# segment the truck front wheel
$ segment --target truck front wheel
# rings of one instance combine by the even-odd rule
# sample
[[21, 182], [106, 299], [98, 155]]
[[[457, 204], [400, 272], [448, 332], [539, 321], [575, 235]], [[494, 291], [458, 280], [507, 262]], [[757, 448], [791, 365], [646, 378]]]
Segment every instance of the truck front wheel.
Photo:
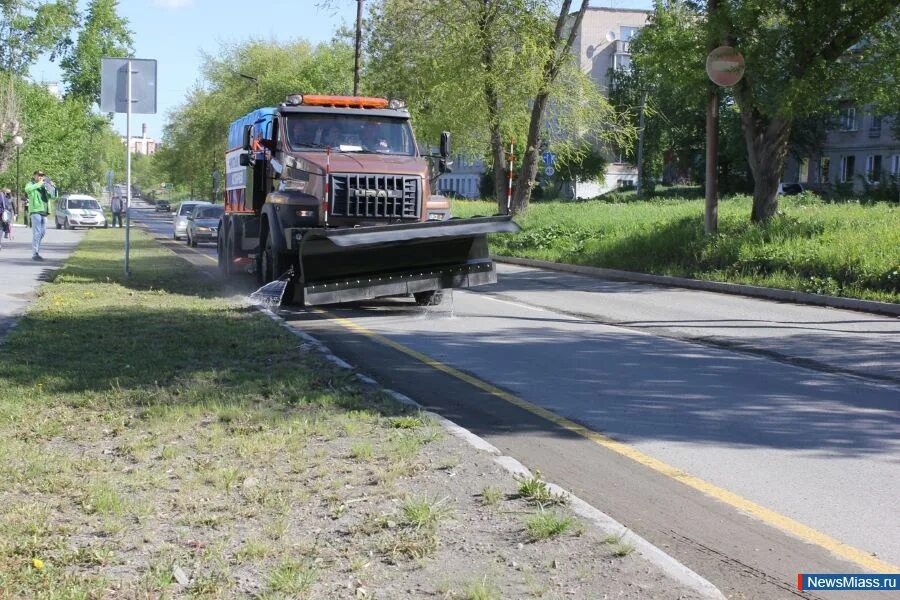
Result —
[[258, 275], [259, 282], [262, 286], [282, 276], [287, 271], [289, 266], [283, 255], [276, 250], [275, 244], [271, 230], [267, 234], [265, 248], [260, 257]]

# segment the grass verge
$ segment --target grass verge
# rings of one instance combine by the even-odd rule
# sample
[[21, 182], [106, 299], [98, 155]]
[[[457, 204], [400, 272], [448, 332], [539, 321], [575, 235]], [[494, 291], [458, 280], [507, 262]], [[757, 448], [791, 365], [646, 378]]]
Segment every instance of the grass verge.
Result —
[[[526, 214], [516, 219], [524, 231], [515, 235], [492, 236], [491, 249], [496, 254], [717, 281], [723, 281], [890, 302], [900, 302], [900, 207], [890, 205], [826, 204], [809, 195], [781, 199], [782, 214], [763, 227], [749, 223], [751, 201], [746, 195], [721, 200], [719, 207], [719, 234], [710, 238], [703, 234], [703, 200], [664, 198], [644, 202], [614, 203], [599, 201], [533, 203]], [[493, 202], [454, 201], [454, 215], [462, 217], [496, 212]]]
[[[4, 344], [0, 364], [0, 597], [92, 597], [110, 593], [154, 596], [182, 588], [193, 595], [212, 596], [238, 592], [236, 574], [249, 567], [257, 591], [301, 593], [315, 582], [315, 555], [298, 561], [294, 547], [305, 537], [296, 526], [297, 508], [331, 514], [349, 499], [338, 493], [369, 474], [365, 470], [328, 477], [332, 441], [357, 449], [362, 458], [372, 458], [371, 448], [394, 432], [421, 421], [376, 390], [360, 387], [315, 355], [297, 352], [298, 340], [248, 307], [236, 307], [218, 296], [217, 284], [140, 232], [134, 235], [131, 279], [122, 280], [119, 258], [121, 231], [91, 231], [67, 264], [40, 292], [38, 300]], [[405, 449], [404, 460], [414, 461], [421, 444]], [[181, 584], [173, 574], [176, 566], [188, 577]], [[311, 502], [314, 492], [328, 501]]]

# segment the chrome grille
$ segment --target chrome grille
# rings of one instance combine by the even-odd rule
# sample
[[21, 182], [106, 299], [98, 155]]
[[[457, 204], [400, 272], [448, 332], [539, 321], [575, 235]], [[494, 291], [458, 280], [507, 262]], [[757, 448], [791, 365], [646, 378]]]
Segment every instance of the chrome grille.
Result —
[[351, 217], [385, 219], [418, 219], [421, 214], [420, 201], [421, 193], [419, 176], [375, 174], [347, 174], [339, 173], [331, 175], [331, 214], [338, 217]]

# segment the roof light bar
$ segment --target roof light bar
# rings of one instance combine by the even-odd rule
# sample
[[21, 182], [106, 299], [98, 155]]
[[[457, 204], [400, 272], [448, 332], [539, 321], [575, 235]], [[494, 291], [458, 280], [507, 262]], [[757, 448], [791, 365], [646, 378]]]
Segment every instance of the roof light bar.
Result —
[[312, 106], [325, 106], [345, 108], [388, 108], [389, 104], [388, 100], [383, 98], [367, 97], [341, 96], [321, 95], [304, 95], [302, 98], [302, 104]]

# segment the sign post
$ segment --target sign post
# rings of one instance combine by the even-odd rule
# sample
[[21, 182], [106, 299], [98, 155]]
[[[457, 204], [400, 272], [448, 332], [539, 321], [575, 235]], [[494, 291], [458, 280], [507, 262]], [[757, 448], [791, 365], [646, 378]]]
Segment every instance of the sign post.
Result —
[[126, 221], [124, 267], [126, 276], [130, 276], [130, 223], [131, 201], [131, 113], [148, 114], [156, 114], [156, 60], [125, 58], [101, 58], [101, 94], [100, 109], [104, 112], [126, 113]]
[[[711, 86], [707, 100], [706, 123], [707, 134], [706, 139], [706, 153], [705, 234], [710, 235], [717, 234], [718, 218], [717, 210], [718, 206], [718, 106], [719, 101], [718, 87], [729, 87], [738, 83], [744, 74], [744, 60], [742, 55], [730, 46], [721, 46], [712, 50], [707, 56], [706, 69], [709, 79], [716, 85]], [[715, 0], [710, 0], [709, 5], [710, 13], [716, 8]]]

